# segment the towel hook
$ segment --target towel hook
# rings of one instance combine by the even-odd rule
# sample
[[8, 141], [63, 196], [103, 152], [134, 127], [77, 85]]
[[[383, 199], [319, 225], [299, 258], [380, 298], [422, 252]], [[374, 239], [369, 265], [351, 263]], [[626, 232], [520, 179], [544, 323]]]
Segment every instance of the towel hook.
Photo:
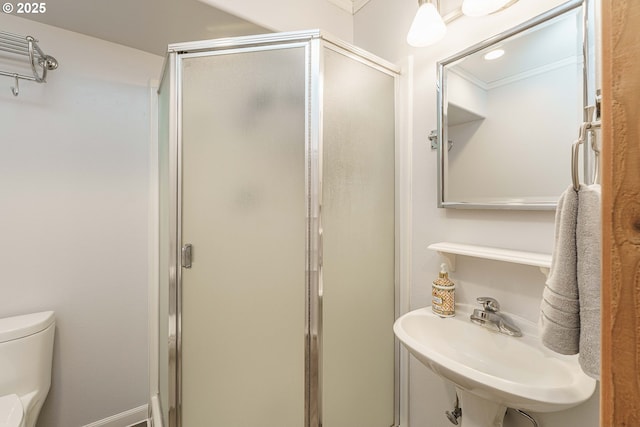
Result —
[[572, 148], [571, 167], [572, 176], [573, 190], [578, 191], [580, 186], [578, 168], [577, 166], [579, 158], [579, 147], [582, 141], [578, 140], [572, 144]]
[[580, 127], [578, 139], [573, 143], [572, 148], [571, 166], [572, 178], [573, 187], [575, 191], [579, 191], [580, 184], [578, 168], [579, 158], [579, 147], [585, 142], [586, 138], [587, 131], [591, 128], [591, 122], [584, 122]]
[[15, 82], [15, 87], [11, 87], [11, 91], [13, 95], [17, 97], [19, 94], [19, 76], [18, 74], [14, 74]]

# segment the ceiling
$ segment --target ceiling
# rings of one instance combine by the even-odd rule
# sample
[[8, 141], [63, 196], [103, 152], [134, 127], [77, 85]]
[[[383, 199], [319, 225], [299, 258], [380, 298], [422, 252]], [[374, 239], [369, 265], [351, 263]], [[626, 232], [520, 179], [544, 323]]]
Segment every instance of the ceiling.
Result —
[[[189, 41], [267, 33], [271, 30], [214, 7], [200, 0], [57, 0], [47, 4], [47, 11], [43, 14], [20, 15], [21, 17], [163, 56], [166, 52], [168, 44]], [[325, 0], [353, 15], [371, 0]], [[444, 16], [460, 8], [462, 0], [441, 0], [441, 12]], [[401, 0], [405, 1], [415, 1], [417, 9], [418, 4], [417, 0]]]
[[[482, 87], [490, 87], [510, 78], [521, 75], [572, 59], [574, 60], [582, 54], [581, 14], [579, 8], [530, 30], [485, 49], [475, 54], [468, 56], [453, 66], [456, 70], [477, 83]], [[485, 53], [499, 47], [505, 50], [504, 56], [496, 60], [487, 61], [482, 58]]]
[[187, 41], [265, 33], [270, 31], [262, 27], [210, 6], [197, 0], [58, 0], [47, 3], [47, 13], [41, 14], [20, 15], [25, 18], [163, 56], [167, 53], [167, 44]]

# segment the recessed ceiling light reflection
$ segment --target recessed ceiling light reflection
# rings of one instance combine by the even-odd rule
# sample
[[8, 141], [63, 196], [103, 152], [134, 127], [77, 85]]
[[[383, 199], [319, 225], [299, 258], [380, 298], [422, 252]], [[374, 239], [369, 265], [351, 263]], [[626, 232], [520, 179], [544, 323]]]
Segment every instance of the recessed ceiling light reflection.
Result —
[[490, 61], [488, 60], [493, 60], [497, 59], [501, 57], [506, 53], [503, 49], [496, 49], [489, 52], [484, 55], [484, 59]]

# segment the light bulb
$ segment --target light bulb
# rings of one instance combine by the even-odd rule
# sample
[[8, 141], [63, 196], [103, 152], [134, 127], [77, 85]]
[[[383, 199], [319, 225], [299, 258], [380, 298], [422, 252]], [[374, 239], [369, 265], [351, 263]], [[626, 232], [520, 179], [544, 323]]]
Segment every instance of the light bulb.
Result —
[[499, 10], [512, 0], [464, 0], [462, 7], [462, 11], [466, 16], [475, 17], [484, 16], [490, 14]]
[[412, 46], [417, 47], [422, 47], [431, 45], [443, 38], [446, 32], [446, 27], [442, 18], [433, 4], [429, 3], [424, 3], [419, 8], [413, 21], [407, 36], [407, 43]]

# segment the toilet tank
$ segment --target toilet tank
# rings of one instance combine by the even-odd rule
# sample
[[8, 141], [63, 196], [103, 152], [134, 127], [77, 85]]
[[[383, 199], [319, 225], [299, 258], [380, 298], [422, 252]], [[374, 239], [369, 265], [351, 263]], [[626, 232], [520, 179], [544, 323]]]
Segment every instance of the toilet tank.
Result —
[[0, 396], [8, 394], [16, 394], [20, 396], [33, 393], [46, 395], [50, 386], [55, 323], [55, 315], [53, 311], [42, 312], [0, 319]]

